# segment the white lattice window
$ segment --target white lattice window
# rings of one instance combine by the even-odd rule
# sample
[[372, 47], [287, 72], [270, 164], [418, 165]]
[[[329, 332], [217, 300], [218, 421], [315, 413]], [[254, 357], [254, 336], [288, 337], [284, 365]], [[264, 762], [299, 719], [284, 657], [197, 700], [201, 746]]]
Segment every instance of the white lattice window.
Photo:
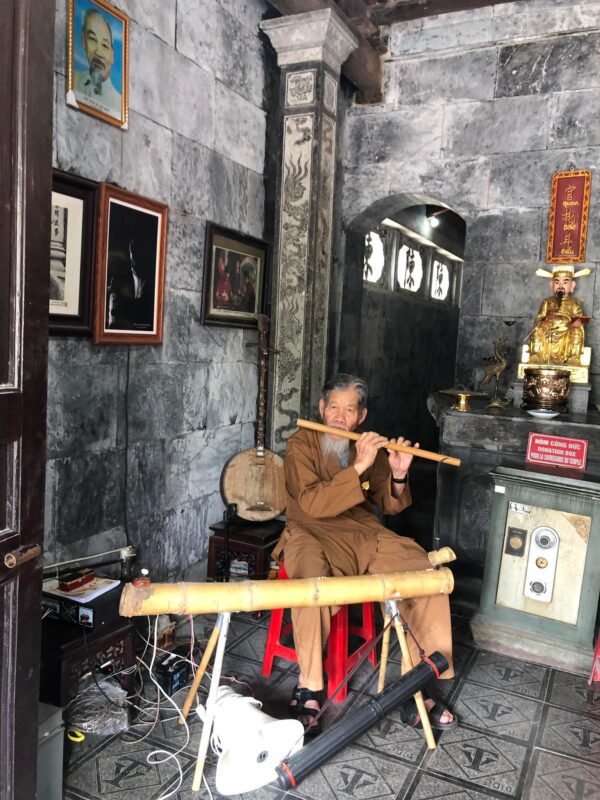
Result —
[[423, 262], [419, 251], [406, 245], [402, 245], [399, 249], [398, 255], [397, 276], [397, 284], [399, 288], [413, 292], [419, 292], [423, 278]]
[[433, 265], [431, 287], [431, 298], [438, 300], [445, 300], [448, 298], [450, 289], [450, 270], [448, 266], [440, 261], [434, 260]]
[[371, 230], [365, 238], [364, 265], [363, 277], [365, 281], [372, 283], [381, 283], [383, 272], [385, 264], [385, 252], [383, 240], [377, 232]]

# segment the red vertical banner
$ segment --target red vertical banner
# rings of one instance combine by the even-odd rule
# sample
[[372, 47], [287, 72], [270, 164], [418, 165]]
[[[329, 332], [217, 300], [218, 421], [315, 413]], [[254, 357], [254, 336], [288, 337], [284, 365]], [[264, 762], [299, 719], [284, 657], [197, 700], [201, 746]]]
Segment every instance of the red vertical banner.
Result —
[[548, 264], [579, 263], [585, 261], [587, 227], [588, 222], [591, 182], [591, 172], [587, 170], [555, 173], [552, 179], [552, 186], [546, 260]]

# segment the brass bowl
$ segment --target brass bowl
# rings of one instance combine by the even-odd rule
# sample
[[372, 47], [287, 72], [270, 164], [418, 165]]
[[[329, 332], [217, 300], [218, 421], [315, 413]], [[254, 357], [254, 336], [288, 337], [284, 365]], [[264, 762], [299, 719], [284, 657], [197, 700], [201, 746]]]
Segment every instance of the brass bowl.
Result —
[[557, 368], [546, 367], [548, 368], [528, 368], [524, 369], [523, 390], [523, 404], [525, 408], [563, 411], [567, 408], [570, 386], [570, 371]]

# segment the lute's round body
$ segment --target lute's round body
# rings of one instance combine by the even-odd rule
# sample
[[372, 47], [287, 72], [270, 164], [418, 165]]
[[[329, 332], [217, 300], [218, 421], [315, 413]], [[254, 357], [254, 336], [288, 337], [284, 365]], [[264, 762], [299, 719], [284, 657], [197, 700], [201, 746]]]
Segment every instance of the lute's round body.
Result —
[[235, 503], [237, 506], [237, 515], [244, 520], [259, 522], [274, 519], [285, 511], [286, 503], [286, 493], [282, 458], [274, 452], [257, 447], [252, 449], [248, 449], [234, 456], [226, 463], [221, 476], [221, 494], [225, 505]]

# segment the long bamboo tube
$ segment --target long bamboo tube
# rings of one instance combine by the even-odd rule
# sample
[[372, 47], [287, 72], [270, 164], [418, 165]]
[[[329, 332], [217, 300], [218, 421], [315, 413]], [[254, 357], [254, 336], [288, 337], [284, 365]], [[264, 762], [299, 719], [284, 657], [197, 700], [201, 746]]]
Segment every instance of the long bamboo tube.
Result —
[[408, 598], [451, 593], [454, 585], [453, 575], [447, 567], [436, 569], [375, 575], [294, 579], [283, 581], [245, 581], [229, 583], [195, 583], [153, 584], [148, 587], [135, 587], [131, 584], [126, 585], [121, 596], [120, 613], [125, 617], [165, 614], [183, 615], [266, 610], [277, 608], [328, 606], [392, 599], [400, 600]]
[[[424, 450], [418, 448], [390, 443], [388, 443], [386, 447], [391, 450], [408, 453], [418, 457], [443, 463], [458, 467], [462, 464], [459, 458]], [[359, 439], [361, 434], [343, 429], [332, 427], [319, 423], [299, 418], [297, 422], [298, 427], [345, 438], [355, 441]]]

